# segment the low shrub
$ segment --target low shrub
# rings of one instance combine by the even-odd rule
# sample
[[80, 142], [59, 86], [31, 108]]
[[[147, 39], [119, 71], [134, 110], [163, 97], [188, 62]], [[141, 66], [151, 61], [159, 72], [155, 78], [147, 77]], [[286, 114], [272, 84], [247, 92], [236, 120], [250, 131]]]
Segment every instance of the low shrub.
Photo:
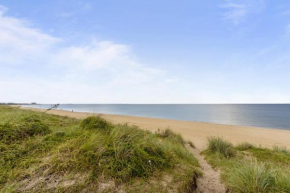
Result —
[[208, 145], [207, 149], [212, 152], [215, 153], [219, 153], [225, 157], [227, 158], [234, 157], [236, 153], [235, 149], [234, 149], [232, 144], [226, 141], [221, 138], [217, 137], [209, 137], [208, 140]]
[[91, 116], [81, 121], [80, 126], [82, 129], [86, 129], [90, 130], [94, 129], [103, 130], [107, 130], [111, 128], [112, 128], [112, 124], [111, 124], [104, 119], [99, 116]]

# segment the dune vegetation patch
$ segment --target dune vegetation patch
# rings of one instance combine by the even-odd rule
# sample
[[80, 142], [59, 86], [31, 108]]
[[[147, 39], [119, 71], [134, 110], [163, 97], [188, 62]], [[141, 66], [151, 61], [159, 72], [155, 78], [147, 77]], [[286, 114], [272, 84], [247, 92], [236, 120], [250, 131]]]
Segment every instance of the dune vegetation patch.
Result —
[[[257, 147], [249, 143], [238, 144], [235, 148], [230, 142], [216, 138], [209, 138], [207, 149], [202, 152], [210, 163], [212, 165], [216, 168], [220, 169], [222, 173], [222, 179], [231, 192], [246, 193], [274, 192], [289, 193], [290, 191], [290, 156], [285, 149], [277, 148], [272, 149]], [[230, 147], [235, 152], [234, 156], [225, 156], [226, 150], [221, 151], [217, 149], [227, 149], [226, 147]], [[214, 144], [220, 144], [217, 146], [223, 148], [213, 148]]]
[[105, 130], [103, 131], [113, 128], [113, 126], [112, 124], [108, 122], [104, 119], [99, 116], [91, 116], [81, 121], [80, 126], [83, 129], [94, 130], [92, 129], [99, 130]]
[[34, 119], [29, 118], [25, 118], [21, 123], [9, 123], [0, 124], [0, 138], [1, 142], [5, 144], [9, 144], [32, 137], [38, 135], [45, 135], [51, 132], [48, 125], [45, 124], [41, 122], [41, 120], [33, 118]]
[[[114, 192], [118, 191], [133, 192], [191, 192], [196, 186], [196, 178], [201, 176], [198, 161], [184, 146], [184, 140], [178, 135], [169, 130], [159, 132], [163, 134], [157, 134], [124, 124], [115, 125], [100, 117], [91, 117], [81, 120], [13, 108], [0, 105], [0, 124], [3, 130], [0, 145], [0, 192], [86, 192]], [[10, 137], [13, 131], [17, 131], [14, 137]]]
[[157, 136], [161, 138], [167, 139], [171, 141], [173, 141], [180, 144], [184, 146], [186, 143], [186, 142], [182, 137], [180, 134], [177, 134], [173, 132], [169, 129], [168, 128], [164, 130], [158, 130], [156, 133]]
[[227, 158], [234, 157], [236, 154], [236, 150], [234, 149], [232, 144], [219, 137], [209, 137], [208, 139], [208, 143], [207, 150], [213, 153], [220, 153], [218, 154], [222, 155]]

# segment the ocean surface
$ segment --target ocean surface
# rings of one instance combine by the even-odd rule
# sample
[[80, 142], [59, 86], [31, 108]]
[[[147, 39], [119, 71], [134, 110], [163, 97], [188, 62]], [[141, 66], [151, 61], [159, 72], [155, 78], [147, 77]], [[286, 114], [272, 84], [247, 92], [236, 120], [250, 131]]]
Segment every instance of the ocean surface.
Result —
[[[290, 130], [290, 104], [207, 104], [209, 105], [203, 104], [62, 104], [57, 108], [59, 109], [78, 112], [89, 112], [107, 114], [112, 114], [136, 116], [147, 117], [170, 119], [191, 121], [235, 125], [251, 126], [260, 127]], [[41, 105], [28, 105], [29, 107], [40, 108], [48, 108], [52, 106], [49, 104], [43, 104]]]

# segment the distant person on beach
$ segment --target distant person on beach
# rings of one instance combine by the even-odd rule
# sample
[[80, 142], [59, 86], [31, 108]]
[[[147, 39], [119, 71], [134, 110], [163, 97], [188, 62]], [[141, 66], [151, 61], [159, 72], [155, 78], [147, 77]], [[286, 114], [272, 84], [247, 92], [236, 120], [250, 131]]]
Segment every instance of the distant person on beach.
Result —
[[73, 113], [73, 110], [72, 111]]

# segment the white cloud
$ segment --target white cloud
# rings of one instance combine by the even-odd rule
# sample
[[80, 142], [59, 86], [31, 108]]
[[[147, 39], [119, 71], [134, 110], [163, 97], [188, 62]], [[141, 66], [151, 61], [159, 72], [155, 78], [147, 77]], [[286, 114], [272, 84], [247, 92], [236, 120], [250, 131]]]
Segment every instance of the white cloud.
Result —
[[226, 0], [226, 1], [221, 7], [227, 10], [224, 14], [223, 17], [224, 20], [229, 21], [235, 24], [236, 25], [240, 24], [243, 21], [251, 14], [256, 14], [260, 12], [264, 6], [264, 0], [234, 0]]
[[157, 94], [162, 95], [167, 86], [170, 79], [164, 71], [150, 67], [138, 61], [137, 57], [132, 52], [130, 46], [123, 44], [119, 44], [109, 41], [100, 41], [93, 39], [92, 41], [82, 45], [64, 45], [66, 42], [60, 38], [53, 37], [33, 27], [31, 23], [25, 20], [6, 16], [4, 12], [0, 16], [0, 71], [5, 73], [0, 74], [0, 92], [1, 100], [6, 101], [16, 101], [63, 102], [81, 102], [85, 103], [90, 102], [134, 102], [153, 102], [158, 99]]
[[12, 17], [7, 17], [3, 14], [0, 14], [0, 60], [3, 65], [15, 65], [19, 63], [24, 63], [24, 62], [33, 60], [37, 58], [41, 55], [48, 51], [55, 44], [60, 40], [43, 33], [37, 29], [30, 27], [31, 24], [28, 21], [14, 18]]
[[8, 9], [8, 8], [2, 5], [0, 5], [0, 16], [4, 15], [4, 14]]
[[[34, 27], [32, 23], [26, 20], [8, 16], [4, 13], [7, 8], [0, 7], [0, 102], [30, 102], [34, 101], [44, 103], [210, 103], [243, 102], [247, 103], [256, 102], [290, 102], [290, 94], [287, 89], [280, 91], [273, 87], [261, 92], [259, 89], [253, 93], [249, 91], [248, 82], [242, 81], [237, 85], [230, 86], [231, 80], [226, 73], [222, 74], [223, 79], [218, 81], [220, 74], [215, 72], [211, 74], [209, 71], [197, 69], [197, 72], [192, 72], [192, 78], [184, 82], [184, 77], [178, 77], [165, 71], [152, 67], [139, 61], [129, 45], [106, 41], [93, 39], [89, 42], [81, 44], [69, 44], [64, 39], [52, 36]], [[241, 5], [228, 4], [233, 9], [242, 9]], [[282, 93], [272, 96], [267, 93]], [[226, 92], [222, 90], [229, 90], [232, 92]], [[261, 96], [268, 96], [262, 99]], [[244, 90], [240, 86], [245, 86]], [[199, 74], [204, 74], [196, 77]]]

